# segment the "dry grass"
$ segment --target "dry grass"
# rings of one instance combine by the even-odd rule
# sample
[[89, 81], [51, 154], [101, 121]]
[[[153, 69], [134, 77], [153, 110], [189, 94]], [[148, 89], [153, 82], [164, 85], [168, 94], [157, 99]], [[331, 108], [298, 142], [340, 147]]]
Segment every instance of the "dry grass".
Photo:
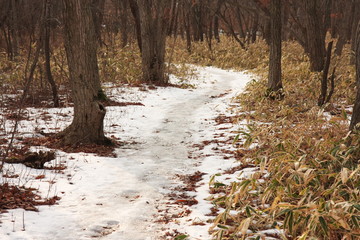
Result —
[[268, 66], [268, 50], [263, 41], [249, 46], [249, 51], [244, 51], [229, 39], [224, 39], [221, 45], [215, 45], [213, 52], [208, 51], [205, 44], [195, 44], [192, 55], [185, 55], [177, 61], [190, 61], [194, 63], [243, 70], [250, 70], [259, 77], [247, 86], [246, 92], [237, 97], [238, 111], [247, 113], [248, 129], [240, 131], [240, 149], [251, 149], [251, 151], [244, 151], [245, 155], [242, 160], [245, 164], [254, 163], [260, 170], [249, 179], [237, 181], [228, 186], [225, 194], [219, 197], [213, 202], [224, 209], [215, 219], [213, 232], [217, 239], [244, 239], [248, 237], [259, 239], [258, 231], [271, 228], [283, 229], [285, 233], [277, 238], [290, 239], [357, 239], [360, 235], [360, 173], [359, 160], [360, 156], [359, 133], [348, 134], [348, 121], [355, 95], [354, 67], [349, 65], [349, 50], [346, 49], [342, 57], [333, 57], [332, 67], [336, 66], [335, 93], [329, 104], [322, 108], [317, 107], [317, 100], [319, 95], [321, 74], [309, 72], [309, 62], [301, 47], [296, 42], [287, 42], [283, 44], [282, 73], [285, 95], [283, 101], [272, 101], [265, 97]]

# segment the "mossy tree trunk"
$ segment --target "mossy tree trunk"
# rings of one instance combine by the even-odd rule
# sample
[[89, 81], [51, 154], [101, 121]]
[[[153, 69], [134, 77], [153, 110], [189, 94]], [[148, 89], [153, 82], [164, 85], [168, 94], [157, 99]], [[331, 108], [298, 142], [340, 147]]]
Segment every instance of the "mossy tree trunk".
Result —
[[64, 31], [65, 33], [65, 46], [69, 69], [71, 90], [74, 103], [74, 115], [72, 123], [64, 131], [59, 134], [63, 139], [63, 144], [68, 145], [87, 144], [91, 143], [102, 144], [107, 143], [103, 130], [103, 120], [106, 112], [104, 107], [100, 102], [99, 96], [102, 95], [98, 70], [97, 53], [97, 39], [92, 8], [92, 0], [63, 0]]

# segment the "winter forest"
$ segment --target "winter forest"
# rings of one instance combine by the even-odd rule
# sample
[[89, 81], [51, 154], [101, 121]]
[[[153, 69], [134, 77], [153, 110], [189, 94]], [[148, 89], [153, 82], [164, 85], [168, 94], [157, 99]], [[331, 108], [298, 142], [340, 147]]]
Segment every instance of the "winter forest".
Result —
[[0, 0], [0, 240], [85, 240], [89, 239], [128, 240], [355, 240], [360, 238], [360, 0]]

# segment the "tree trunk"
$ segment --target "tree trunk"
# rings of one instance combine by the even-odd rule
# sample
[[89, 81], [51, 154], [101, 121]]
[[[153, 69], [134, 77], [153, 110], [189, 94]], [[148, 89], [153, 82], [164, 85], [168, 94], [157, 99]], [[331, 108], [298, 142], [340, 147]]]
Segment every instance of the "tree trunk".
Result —
[[58, 93], [57, 89], [56, 84], [52, 76], [50, 62], [50, 23], [51, 11], [50, 13], [51, 0], [45, 0], [45, 15], [44, 22], [45, 20], [44, 27], [44, 47], [45, 63], [45, 67], [47, 78], [48, 81], [51, 87], [53, 96], [54, 107], [59, 107], [59, 102]]
[[268, 89], [269, 93], [276, 92], [282, 88], [281, 71], [281, 30], [282, 26], [281, 21], [281, 0], [271, 0], [270, 5], [270, 23], [271, 27], [270, 36], [271, 36], [270, 41], [270, 53], [269, 66]]
[[142, 45], [141, 32], [141, 28], [140, 17], [139, 8], [137, 3], [136, 0], [129, 0], [129, 3], [132, 14], [134, 18], [135, 24], [136, 33], [137, 41], [140, 52], [142, 52]]
[[176, 19], [177, 5], [177, 1], [175, 0], [171, 0], [171, 4], [170, 19], [168, 26], [167, 35], [169, 36], [173, 33], [174, 29], [174, 27]]
[[[354, 51], [355, 53], [357, 44], [356, 41], [356, 35], [357, 23], [359, 22], [360, 18], [360, 0], [354, 0], [355, 4], [353, 4], [354, 10], [353, 20], [351, 30], [352, 33], [351, 38], [351, 49], [353, 53]], [[350, 64], [356, 64], [356, 56], [353, 54], [352, 53], [350, 60]]]
[[87, 144], [91, 143], [102, 144], [109, 143], [109, 140], [105, 138], [103, 130], [103, 120], [106, 112], [104, 106], [100, 103], [100, 99], [103, 95], [100, 84], [97, 59], [97, 39], [92, 8], [92, 0], [63, 0], [63, 8], [65, 40], [65, 48], [68, 62], [70, 77], [70, 82], [74, 104], [74, 116], [71, 125], [58, 135], [63, 139], [62, 144], [67, 145]]
[[128, 1], [120, 0], [118, 0], [118, 3], [120, 7], [120, 23], [121, 41], [121, 47], [123, 48], [127, 46], [128, 42]]
[[187, 8], [185, 9], [184, 3], [183, 8], [183, 19], [185, 31], [186, 37], [186, 44], [188, 53], [191, 53], [192, 45], [191, 38], [190, 25], [189, 8]]
[[259, 21], [259, 17], [258, 13], [255, 13], [254, 15], [254, 19], [253, 24], [251, 30], [251, 43], [255, 43], [257, 36], [258, 27]]
[[319, 0], [305, 0], [306, 21], [307, 33], [307, 43], [309, 53], [310, 63], [310, 71], [320, 72], [323, 70], [325, 57], [325, 32], [322, 21], [322, 15], [320, 11], [320, 7]]
[[266, 19], [265, 20], [263, 30], [263, 39], [265, 40], [268, 45], [270, 45], [271, 39], [271, 25], [270, 20]]
[[[355, 43], [355, 56], [356, 62], [355, 60], [356, 70], [356, 77], [357, 89], [357, 93], [353, 110], [353, 113], [349, 129], [353, 130], [360, 121], [360, 22], [359, 20], [356, 32]], [[359, 130], [358, 126], [356, 130]]]
[[11, 60], [12, 60], [19, 55], [18, 44], [19, 46], [18, 28], [19, 30], [18, 21], [18, 13], [15, 0], [11, 0], [11, 25], [10, 27], [11, 31], [10, 30], [11, 36], [11, 57], [12, 55]]
[[102, 37], [101, 35], [101, 31], [103, 20], [105, 4], [105, 0], [92, 0], [92, 5], [91, 7], [93, 19], [94, 23], [96, 36], [100, 45], [104, 44], [103, 43]]
[[214, 27], [214, 37], [219, 44], [220, 42], [219, 26], [219, 18], [217, 14], [215, 14], [214, 19], [214, 24], [213, 29]]
[[159, 85], [166, 85], [168, 82], [168, 78], [165, 74], [165, 54], [166, 32], [166, 24], [168, 20], [167, 16], [165, 16], [165, 8], [170, 1], [164, 0], [157, 0], [151, 2], [147, 0], [137, 0], [141, 26], [141, 31], [142, 61], [143, 81], [147, 83]]
[[345, 1], [343, 4], [342, 12], [343, 18], [341, 21], [339, 32], [339, 36], [335, 49], [335, 55], [341, 56], [343, 48], [347, 41], [351, 39], [351, 31], [352, 21], [355, 9], [354, 2], [353, 3]]

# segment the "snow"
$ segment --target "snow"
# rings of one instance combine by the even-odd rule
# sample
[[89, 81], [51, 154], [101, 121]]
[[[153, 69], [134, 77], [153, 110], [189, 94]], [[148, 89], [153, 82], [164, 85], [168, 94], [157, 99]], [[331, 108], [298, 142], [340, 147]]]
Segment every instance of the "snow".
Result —
[[[196, 149], [193, 145], [214, 138], [214, 134], [219, 133], [231, 134], [229, 130], [220, 130], [213, 119], [220, 114], [231, 114], [227, 111], [232, 98], [241, 92], [251, 77], [245, 73], [223, 70], [212, 67], [197, 67], [198, 75], [191, 83], [195, 85], [196, 89], [163, 88], [147, 91], [141, 91], [136, 88], [119, 87], [106, 89], [112, 100], [140, 102], [145, 106], [108, 107], [104, 127], [107, 135], [116, 137], [127, 143], [116, 150], [117, 158], [100, 157], [93, 154], [79, 153], [68, 154], [57, 150], [57, 158], [50, 165], [66, 164], [67, 168], [61, 174], [54, 171], [30, 169], [21, 165], [4, 165], [10, 174], [20, 174], [20, 179], [0, 178], [0, 181], [16, 182], [22, 185], [35, 187], [44, 196], [58, 196], [62, 198], [57, 205], [39, 207], [39, 212], [33, 212], [16, 209], [0, 215], [0, 239], [23, 240], [67, 239], [72, 240], [91, 239], [95, 238], [121, 240], [154, 240], [161, 239], [165, 232], [174, 230], [189, 235], [189, 239], [212, 239], [208, 232], [209, 224], [205, 222], [212, 217], [204, 216], [209, 213], [212, 203], [206, 200], [209, 196], [209, 178], [220, 171], [239, 165], [232, 159], [225, 159], [221, 156], [216, 155], [212, 149], [213, 145], [206, 146], [203, 150]], [[19, 129], [23, 136], [35, 136], [38, 131], [56, 132], [67, 126], [71, 121], [72, 108], [35, 109], [30, 107], [27, 112], [31, 118], [20, 122]], [[187, 194], [196, 196], [198, 203], [190, 207], [171, 204], [167, 195], [182, 181], [176, 176], [193, 173], [197, 171], [206, 173], [195, 192]], [[190, 214], [167, 224], [156, 221], [166, 212], [178, 214], [187, 209], [191, 209]], [[253, 173], [254, 169], [244, 170], [236, 174], [242, 178]], [[12, 121], [6, 121], [6, 128], [11, 129]], [[34, 179], [41, 174], [46, 176], [42, 179]], [[189, 158], [190, 153], [201, 157]], [[33, 150], [44, 149], [35, 146]], [[172, 76], [172, 82], [177, 80]]]

